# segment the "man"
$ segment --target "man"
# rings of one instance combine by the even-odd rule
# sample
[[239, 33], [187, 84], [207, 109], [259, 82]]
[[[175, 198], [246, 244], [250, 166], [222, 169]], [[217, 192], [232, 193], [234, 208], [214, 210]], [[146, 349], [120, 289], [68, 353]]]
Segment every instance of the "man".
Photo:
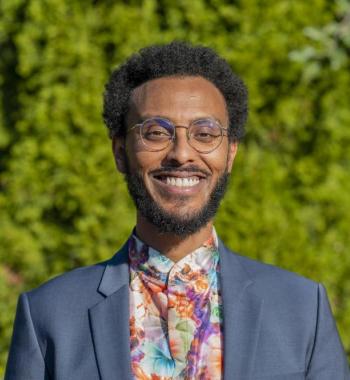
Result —
[[136, 226], [124, 247], [109, 261], [67, 273], [20, 297], [5, 380], [52, 379], [56, 380], [169, 379], [282, 380], [350, 380], [348, 366], [323, 286], [286, 271], [245, 258], [229, 251], [217, 237], [213, 224], [213, 219], [225, 191], [247, 114], [247, 98], [245, 86], [223, 59], [210, 49], [173, 41], [170, 45], [149, 47], [128, 59], [125, 64], [113, 72], [105, 92], [104, 117], [109, 129], [117, 168], [125, 176], [130, 193], [137, 207]]

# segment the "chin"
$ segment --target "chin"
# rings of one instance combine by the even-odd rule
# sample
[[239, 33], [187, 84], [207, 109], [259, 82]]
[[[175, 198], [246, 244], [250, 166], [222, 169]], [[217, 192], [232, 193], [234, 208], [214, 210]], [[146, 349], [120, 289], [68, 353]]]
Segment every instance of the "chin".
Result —
[[186, 221], [196, 218], [197, 215], [201, 213], [201, 212], [205, 207], [205, 205], [199, 208], [197, 207], [190, 207], [192, 206], [187, 204], [185, 205], [183, 201], [182, 203], [181, 201], [170, 207], [163, 207], [160, 203], [159, 205], [160, 209], [162, 209], [164, 213], [166, 213], [171, 217], [175, 219]]

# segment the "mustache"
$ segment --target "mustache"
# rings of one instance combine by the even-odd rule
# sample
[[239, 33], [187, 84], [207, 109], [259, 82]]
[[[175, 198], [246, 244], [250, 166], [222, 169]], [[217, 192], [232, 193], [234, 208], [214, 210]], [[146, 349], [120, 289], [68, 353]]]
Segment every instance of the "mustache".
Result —
[[177, 172], [177, 173], [181, 172], [185, 172], [193, 174], [198, 173], [208, 176], [212, 174], [208, 171], [197, 167], [198, 166], [193, 165], [189, 165], [185, 167], [165, 166], [161, 167], [163, 168], [155, 169], [149, 173], [155, 176], [160, 175], [164, 172], [170, 173], [171, 172]]

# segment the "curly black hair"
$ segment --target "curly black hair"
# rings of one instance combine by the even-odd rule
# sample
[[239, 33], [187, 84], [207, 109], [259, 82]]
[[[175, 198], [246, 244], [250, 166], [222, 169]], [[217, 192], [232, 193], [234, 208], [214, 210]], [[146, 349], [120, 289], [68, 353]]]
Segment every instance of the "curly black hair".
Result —
[[225, 99], [230, 122], [229, 135], [231, 141], [241, 139], [244, 135], [244, 126], [247, 116], [248, 109], [247, 104], [247, 90], [245, 84], [237, 75], [233, 73], [229, 64], [212, 49], [198, 45], [192, 45], [186, 42], [174, 41], [165, 45], [155, 45], [144, 48], [132, 56], [121, 66], [113, 71], [105, 88], [103, 117], [111, 138], [125, 136], [126, 131], [125, 120], [128, 111], [130, 95], [135, 88], [150, 80], [163, 77], [176, 76], [200, 76], [212, 82], [221, 92]]

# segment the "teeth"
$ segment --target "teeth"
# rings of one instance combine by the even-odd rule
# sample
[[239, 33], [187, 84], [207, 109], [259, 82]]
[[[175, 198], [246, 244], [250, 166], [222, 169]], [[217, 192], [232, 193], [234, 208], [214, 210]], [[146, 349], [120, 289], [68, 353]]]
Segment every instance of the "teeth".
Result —
[[197, 185], [199, 182], [199, 178], [197, 177], [184, 178], [174, 177], [166, 177], [166, 182], [168, 185], [180, 187], [189, 187]]

